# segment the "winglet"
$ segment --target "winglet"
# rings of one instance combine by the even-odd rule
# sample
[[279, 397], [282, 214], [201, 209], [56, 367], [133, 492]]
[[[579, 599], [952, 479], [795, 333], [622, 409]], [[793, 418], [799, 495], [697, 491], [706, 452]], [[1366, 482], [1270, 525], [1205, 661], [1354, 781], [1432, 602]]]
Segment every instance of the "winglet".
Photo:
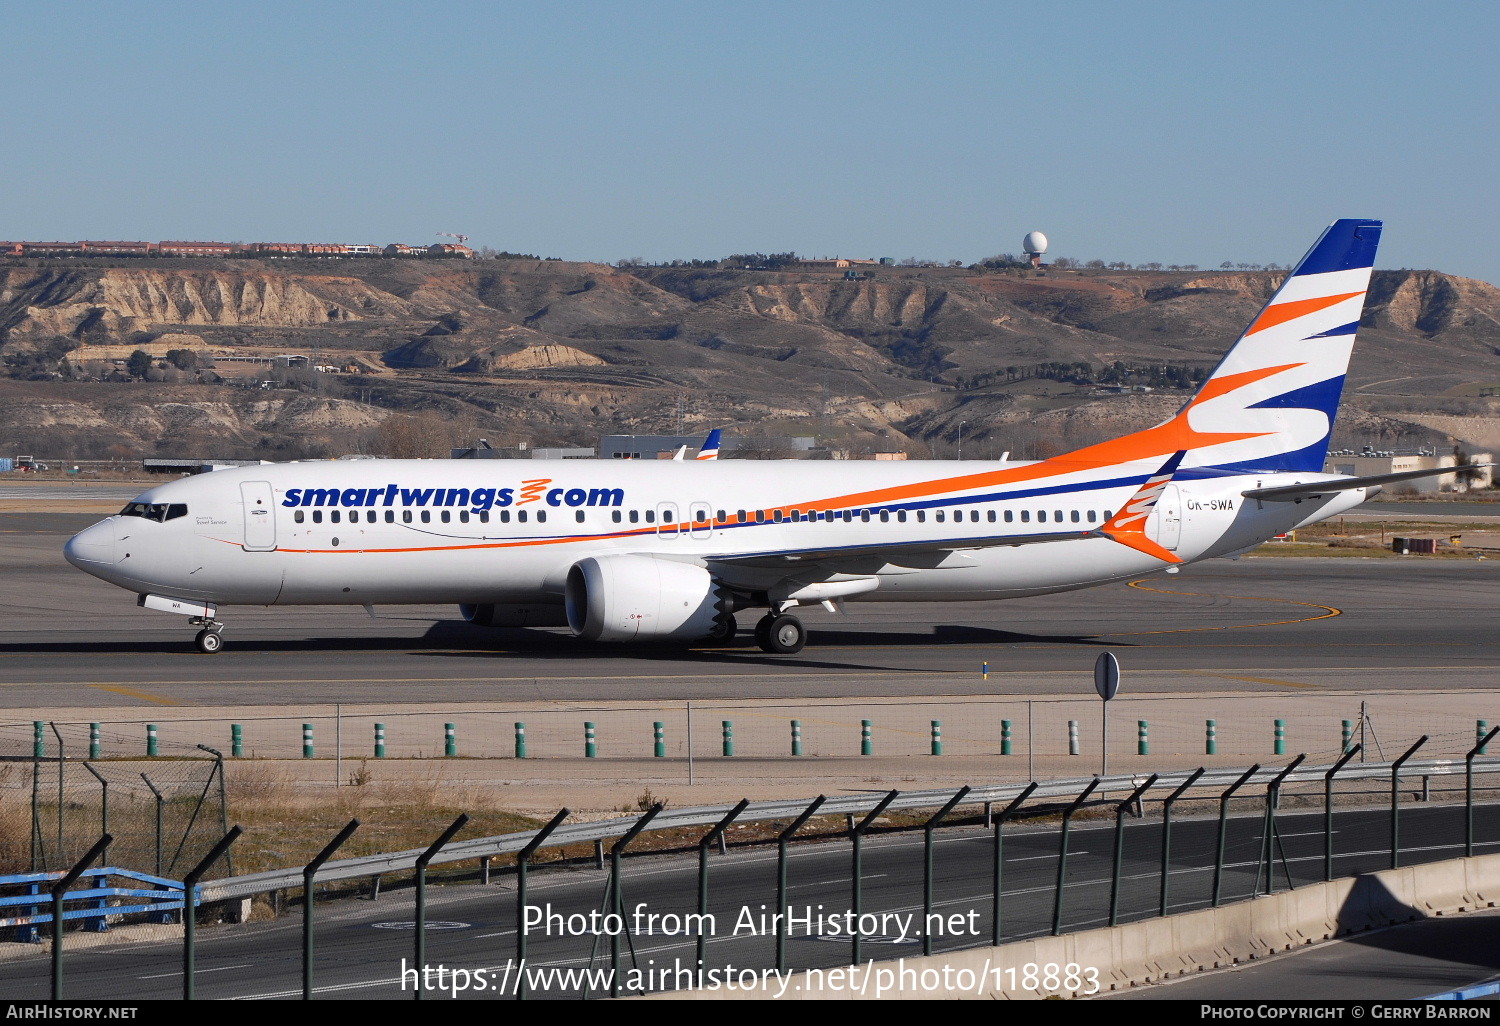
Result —
[[1182, 559], [1146, 536], [1144, 529], [1151, 512], [1185, 456], [1186, 450], [1179, 450], [1170, 457], [1156, 473], [1151, 476], [1122, 508], [1099, 529], [1098, 533], [1122, 544], [1169, 563], [1182, 563]]
[[695, 458], [696, 461], [717, 460], [719, 455], [721, 433], [720, 429], [715, 428], [708, 435]]

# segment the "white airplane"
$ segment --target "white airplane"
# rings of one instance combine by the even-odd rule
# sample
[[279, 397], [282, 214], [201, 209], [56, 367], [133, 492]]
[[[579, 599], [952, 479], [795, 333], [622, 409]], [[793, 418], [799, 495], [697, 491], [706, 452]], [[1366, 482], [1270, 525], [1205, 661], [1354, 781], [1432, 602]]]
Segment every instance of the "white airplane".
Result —
[[807, 639], [796, 606], [863, 601], [999, 599], [1087, 588], [1246, 551], [1278, 534], [1347, 511], [1379, 491], [1380, 484], [1438, 471], [1353, 478], [1321, 472], [1372, 268], [1382, 222], [1350, 219], [1331, 224], [1187, 405], [1162, 425], [1040, 462], [864, 462], [642, 461], [390, 461], [304, 462], [239, 468], [178, 480], [148, 490], [119, 513], [71, 538], [64, 555], [76, 567], [137, 594], [139, 606], [189, 615], [204, 653], [221, 649], [221, 605], [456, 603], [467, 620], [488, 626], [568, 626], [577, 637], [603, 642], [725, 640], [735, 635], [737, 611], [763, 607], [755, 638], [768, 653], [797, 653]]

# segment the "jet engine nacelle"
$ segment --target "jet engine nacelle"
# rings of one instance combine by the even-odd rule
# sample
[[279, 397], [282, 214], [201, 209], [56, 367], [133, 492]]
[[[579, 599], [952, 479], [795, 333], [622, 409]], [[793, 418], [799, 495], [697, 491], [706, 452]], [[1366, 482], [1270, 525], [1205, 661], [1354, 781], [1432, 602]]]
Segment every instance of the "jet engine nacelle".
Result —
[[565, 605], [568, 623], [574, 635], [596, 641], [619, 642], [637, 640], [694, 640], [708, 636], [718, 621], [729, 613], [725, 597], [709, 572], [702, 567], [643, 555], [622, 554], [584, 558], [569, 568], [565, 588]]

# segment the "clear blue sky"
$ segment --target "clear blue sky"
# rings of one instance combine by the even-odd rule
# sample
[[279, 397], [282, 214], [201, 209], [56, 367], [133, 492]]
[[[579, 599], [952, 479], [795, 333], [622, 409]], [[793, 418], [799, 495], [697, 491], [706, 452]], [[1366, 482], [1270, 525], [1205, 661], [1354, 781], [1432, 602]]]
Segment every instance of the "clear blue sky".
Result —
[[1292, 262], [1334, 217], [1378, 217], [1388, 222], [1379, 267], [1431, 267], [1499, 283], [1500, 2], [1043, 3], [967, 2], [496, 2], [0, 3], [0, 66], [6, 68], [0, 150], [0, 238], [389, 242], [431, 243], [441, 231], [468, 233], [476, 245], [576, 259], [717, 257], [742, 250], [971, 260], [1018, 249], [1027, 229], [1045, 230], [1055, 256], [1169, 263]]

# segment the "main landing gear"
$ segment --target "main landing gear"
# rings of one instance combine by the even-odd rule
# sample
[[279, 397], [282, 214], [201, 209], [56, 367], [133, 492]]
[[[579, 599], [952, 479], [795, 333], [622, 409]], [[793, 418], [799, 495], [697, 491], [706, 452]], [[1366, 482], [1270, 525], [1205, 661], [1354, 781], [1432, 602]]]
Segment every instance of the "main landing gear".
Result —
[[200, 617], [193, 617], [189, 620], [190, 625], [203, 627], [195, 637], [195, 645], [200, 652], [207, 654], [213, 654], [219, 652], [222, 648], [224, 643], [221, 634], [224, 627], [223, 623], [210, 618]]
[[795, 654], [803, 648], [806, 642], [806, 629], [797, 617], [787, 614], [778, 614], [773, 612], [768, 614], [758, 621], [755, 630], [755, 637], [758, 645], [764, 651], [775, 654]]

